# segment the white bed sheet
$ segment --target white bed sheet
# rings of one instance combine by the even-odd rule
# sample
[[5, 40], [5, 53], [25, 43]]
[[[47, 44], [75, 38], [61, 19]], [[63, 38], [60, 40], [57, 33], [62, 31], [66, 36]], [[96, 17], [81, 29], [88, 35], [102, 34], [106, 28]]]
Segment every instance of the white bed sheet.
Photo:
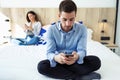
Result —
[[120, 66], [120, 57], [109, 49], [109, 48], [106, 47], [100, 43], [95, 41], [92, 41], [88, 42], [87, 48], [88, 54], [89, 55], [94, 55], [98, 56], [101, 60], [101, 67], [97, 72], [101, 74], [102, 78], [101, 80], [119, 80], [120, 76], [120, 68], [119, 70]]
[[[55, 79], [49, 78], [38, 73], [37, 68], [37, 66], [38, 62], [44, 59], [46, 59], [46, 47], [45, 45], [33, 46], [22, 46], [10, 45], [12, 46], [8, 46], [2, 47], [0, 49], [0, 80], [57, 80]], [[102, 65], [100, 69], [97, 72], [101, 74], [102, 78], [101, 80], [117, 80], [119, 79], [120, 67], [120, 57], [118, 56], [106, 47], [98, 42], [94, 41], [90, 40], [87, 45], [87, 49], [88, 55], [96, 55], [101, 59]]]
[[46, 59], [45, 52], [46, 52], [45, 45], [33, 46], [19, 46], [13, 45], [11, 46], [7, 46], [0, 49], [0, 80], [55, 80], [51, 78], [49, 78], [38, 73], [37, 69], [37, 65], [39, 62], [40, 61], [44, 59]]

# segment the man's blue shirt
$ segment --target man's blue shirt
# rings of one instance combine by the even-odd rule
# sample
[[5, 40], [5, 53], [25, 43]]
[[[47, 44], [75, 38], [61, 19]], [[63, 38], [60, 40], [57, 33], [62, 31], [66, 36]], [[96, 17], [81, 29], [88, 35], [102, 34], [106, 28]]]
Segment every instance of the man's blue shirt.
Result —
[[54, 59], [54, 56], [57, 54], [62, 53], [60, 52], [65, 53], [72, 53], [74, 51], [78, 52], [76, 53], [79, 54], [79, 58], [77, 62], [78, 64], [82, 64], [83, 63], [83, 59], [86, 55], [86, 51], [87, 37], [87, 30], [85, 26], [79, 23], [75, 23], [73, 24], [73, 28], [68, 32], [64, 32], [62, 29], [60, 24], [62, 23], [58, 22], [50, 26], [47, 32], [47, 57], [50, 62], [51, 67], [55, 67], [57, 63]]

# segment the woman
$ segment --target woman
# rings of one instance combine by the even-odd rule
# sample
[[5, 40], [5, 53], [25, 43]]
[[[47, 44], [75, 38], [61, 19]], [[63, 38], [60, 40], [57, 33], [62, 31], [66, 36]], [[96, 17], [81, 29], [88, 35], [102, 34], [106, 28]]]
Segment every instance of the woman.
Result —
[[36, 13], [33, 11], [29, 11], [28, 13], [27, 11], [26, 17], [27, 23], [25, 23], [24, 28], [23, 26], [24, 31], [26, 34], [26, 38], [24, 39], [17, 38], [18, 41], [19, 39], [19, 45], [31, 45], [38, 44], [36, 43], [40, 40], [39, 39], [38, 37], [41, 29], [41, 23], [38, 18]]

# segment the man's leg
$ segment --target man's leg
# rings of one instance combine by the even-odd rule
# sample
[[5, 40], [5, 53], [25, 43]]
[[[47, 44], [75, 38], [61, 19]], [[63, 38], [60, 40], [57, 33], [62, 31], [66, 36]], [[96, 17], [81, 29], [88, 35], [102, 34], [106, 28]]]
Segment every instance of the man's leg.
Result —
[[76, 76], [75, 80], [82, 80], [80, 79], [85, 80], [87, 79], [88, 80], [96, 79], [100, 79], [101, 78], [100, 74], [96, 73], [92, 73], [95, 71], [99, 69], [101, 65], [101, 62], [99, 58], [95, 56], [86, 56], [84, 59], [84, 63], [82, 64], [78, 64], [76, 63], [68, 67], [69, 71], [70, 69], [71, 71], [76, 73], [77, 74], [77, 78]]
[[65, 67], [68, 65], [63, 65], [57, 64], [56, 67], [50, 67], [50, 63], [49, 60], [44, 60], [39, 63], [37, 69], [38, 67], [38, 72], [49, 77], [55, 78], [58, 79], [70, 79], [75, 78], [75, 74], [71, 71], [70, 71]]
[[93, 55], [89, 56], [86, 56], [84, 59], [84, 65], [89, 66], [90, 69], [89, 70], [90, 72], [98, 70], [101, 66], [101, 60], [96, 56], [91, 56]]
[[68, 69], [78, 74], [82, 75], [87, 74], [99, 69], [101, 65], [101, 62], [99, 58], [95, 56], [86, 56], [84, 59], [84, 63], [83, 64], [79, 64], [75, 63], [75, 64], [69, 66]]
[[101, 79], [101, 75], [100, 74], [95, 72], [91, 72], [91, 73], [81, 76], [78, 76], [74, 79], [77, 80], [100, 80]]

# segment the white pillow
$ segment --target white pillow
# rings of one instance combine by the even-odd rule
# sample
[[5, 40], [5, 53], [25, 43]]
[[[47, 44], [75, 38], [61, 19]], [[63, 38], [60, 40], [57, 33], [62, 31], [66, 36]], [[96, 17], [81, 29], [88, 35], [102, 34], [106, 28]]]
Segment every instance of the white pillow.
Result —
[[49, 26], [51, 26], [49, 23], [48, 25], [44, 25], [42, 28], [46, 30], [47, 30]]
[[49, 24], [42, 27], [42, 28], [46, 30], [46, 31], [43, 35], [44, 39], [46, 39], [47, 33], [48, 28], [52, 25], [50, 25]]
[[87, 41], [88, 41], [92, 40], [92, 36], [93, 32], [92, 29], [88, 28], [87, 31]]

